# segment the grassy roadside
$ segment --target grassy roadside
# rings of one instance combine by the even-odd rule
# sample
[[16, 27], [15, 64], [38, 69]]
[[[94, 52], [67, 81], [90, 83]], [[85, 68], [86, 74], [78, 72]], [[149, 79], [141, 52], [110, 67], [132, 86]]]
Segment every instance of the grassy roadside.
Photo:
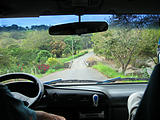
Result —
[[137, 77], [137, 76], [123, 75], [123, 74], [118, 72], [112, 68], [99, 62], [97, 65], [92, 66], [92, 68], [96, 69], [97, 70], [109, 78], [122, 77], [120, 78], [133, 77]]
[[73, 59], [77, 58], [86, 54], [87, 53], [89, 52], [85, 50], [86, 51], [81, 51], [81, 52], [73, 56], [70, 56], [66, 58], [59, 58], [60, 62], [65, 63], [71, 61]]
[[[137, 78], [138, 76], [124, 75], [121, 73], [119, 73], [115, 70], [110, 67], [99, 62], [97, 65], [92, 66], [92, 68], [96, 69], [97, 70], [103, 74], [104, 75], [108, 77], [109, 78], [114, 78], [118, 77], [125, 78]], [[148, 80], [122, 80], [124, 81], [119, 81], [117, 82], [124, 83], [137, 83], [144, 82], [148, 82]]]

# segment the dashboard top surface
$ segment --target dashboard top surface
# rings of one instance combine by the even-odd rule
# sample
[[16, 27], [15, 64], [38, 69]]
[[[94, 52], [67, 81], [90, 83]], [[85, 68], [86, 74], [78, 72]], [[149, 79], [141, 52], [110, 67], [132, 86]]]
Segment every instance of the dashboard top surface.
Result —
[[53, 88], [55, 89], [59, 89], [72, 90], [87, 91], [100, 92], [105, 94], [109, 97], [116, 97], [120, 96], [118, 97], [128, 96], [133, 93], [136, 92], [144, 92], [146, 88], [147, 84], [145, 83], [141, 84], [114, 84], [98, 85], [81, 85], [65, 86], [57, 86]]

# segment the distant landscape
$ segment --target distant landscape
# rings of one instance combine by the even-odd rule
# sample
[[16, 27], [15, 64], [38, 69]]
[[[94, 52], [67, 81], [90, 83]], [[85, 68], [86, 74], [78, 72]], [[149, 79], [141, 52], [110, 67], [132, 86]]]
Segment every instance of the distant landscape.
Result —
[[[81, 56], [87, 53], [89, 49], [93, 49], [94, 53], [100, 58], [104, 58], [103, 60], [99, 60], [95, 58], [89, 58], [88, 62], [94, 63], [91, 67], [100, 71], [100, 68], [104, 68], [101, 66], [109, 66], [117, 72], [126, 75], [128, 74], [141, 77], [147, 77], [149, 76], [146, 70], [149, 68], [153, 70], [153, 66], [157, 63], [157, 51], [158, 41], [160, 37], [159, 31], [160, 31], [159, 27], [156, 26], [157, 24], [150, 22], [145, 23], [140, 21], [138, 17], [135, 21], [133, 16], [128, 16], [127, 21], [122, 17], [112, 16], [114, 17], [109, 27], [108, 31], [100, 33], [96, 33], [78, 36], [50, 36], [47, 29], [51, 26], [41, 25], [36, 25], [29, 27], [22, 27], [14, 24], [10, 26], [1, 26], [0, 29], [0, 74], [3, 74], [13, 72], [25, 72], [30, 73], [36, 75], [48, 74], [56, 71], [65, 69], [65, 63], [70, 62], [74, 58]], [[155, 20], [155, 18], [151, 16], [152, 20], [149, 21]], [[132, 20], [132, 24], [130, 24], [129, 20]], [[143, 17], [144, 21], [148, 18]], [[116, 24], [121, 23], [120, 26]], [[111, 61], [113, 65], [109, 64]], [[123, 23], [128, 24], [125, 26]], [[138, 26], [134, 25], [138, 23]], [[139, 69], [142, 72], [138, 72]], [[132, 71], [129, 73], [128, 71]]]
[[[88, 49], [91, 48], [92, 44], [90, 35], [86, 35], [82, 37], [78, 36], [51, 36], [48, 34], [48, 30], [49, 26], [42, 25], [38, 26], [31, 26], [31, 28], [23, 27], [21, 27], [17, 25], [14, 25], [10, 26], [6, 26], [0, 27], [0, 74], [8, 73], [13, 72], [24, 72], [34, 74], [44, 74], [48, 72], [48, 74], [64, 68], [64, 63], [68, 62], [74, 58], [84, 55], [88, 51], [84, 49]], [[73, 48], [72, 46], [73, 43]]]

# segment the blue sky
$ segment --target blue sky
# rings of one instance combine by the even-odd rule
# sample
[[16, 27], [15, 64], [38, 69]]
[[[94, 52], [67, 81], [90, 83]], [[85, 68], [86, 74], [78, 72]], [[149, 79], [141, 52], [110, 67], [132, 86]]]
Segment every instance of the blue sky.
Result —
[[[28, 26], [29, 27], [33, 25], [54, 25], [73, 22], [78, 22], [78, 16], [74, 15], [57, 15], [55, 16], [44, 16], [36, 17], [20, 18], [1, 18], [0, 21], [0, 26], [9, 26], [13, 24], [16, 24], [20, 26], [24, 27]], [[81, 17], [81, 20], [84, 21], [106, 21], [108, 22], [111, 16], [112, 15], [85, 15]]]

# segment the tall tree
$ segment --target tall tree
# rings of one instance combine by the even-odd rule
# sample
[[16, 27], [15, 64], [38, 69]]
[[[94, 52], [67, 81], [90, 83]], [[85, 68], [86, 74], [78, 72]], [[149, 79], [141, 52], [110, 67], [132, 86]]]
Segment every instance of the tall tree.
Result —
[[38, 48], [42, 49], [47, 49], [47, 50], [49, 49], [48, 47], [48, 49], [46, 47], [46, 46], [50, 47], [48, 46], [51, 41], [53, 40], [52, 36], [48, 35], [48, 32], [46, 31], [26, 31], [26, 39], [22, 39], [24, 40], [22, 41], [21, 46], [27, 49], [40, 49]]
[[[127, 15], [119, 15], [121, 16], [116, 15], [118, 16], [113, 16], [111, 23], [111, 24], [114, 29], [113, 29], [110, 31], [108, 31], [102, 35], [104, 37], [101, 37], [103, 41], [102, 42], [98, 40], [98, 43], [97, 40], [93, 40], [95, 45], [94, 46], [98, 53], [99, 50], [99, 53], [105, 55], [107, 59], [108, 58], [112, 58], [115, 61], [121, 65], [122, 71], [124, 74], [128, 66], [131, 62], [133, 58], [139, 52], [137, 52], [139, 45], [143, 38], [142, 37], [142, 28], [146, 28], [147, 26], [146, 18], [145, 16]], [[144, 19], [145, 17], [145, 21]], [[96, 38], [98, 38], [97, 36]], [[143, 44], [142, 42], [141, 44]]]
[[54, 41], [50, 43], [51, 47], [51, 51], [53, 55], [54, 53], [58, 59], [59, 58], [61, 57], [64, 50], [66, 46], [66, 44], [62, 41], [56, 40], [58, 41]]

